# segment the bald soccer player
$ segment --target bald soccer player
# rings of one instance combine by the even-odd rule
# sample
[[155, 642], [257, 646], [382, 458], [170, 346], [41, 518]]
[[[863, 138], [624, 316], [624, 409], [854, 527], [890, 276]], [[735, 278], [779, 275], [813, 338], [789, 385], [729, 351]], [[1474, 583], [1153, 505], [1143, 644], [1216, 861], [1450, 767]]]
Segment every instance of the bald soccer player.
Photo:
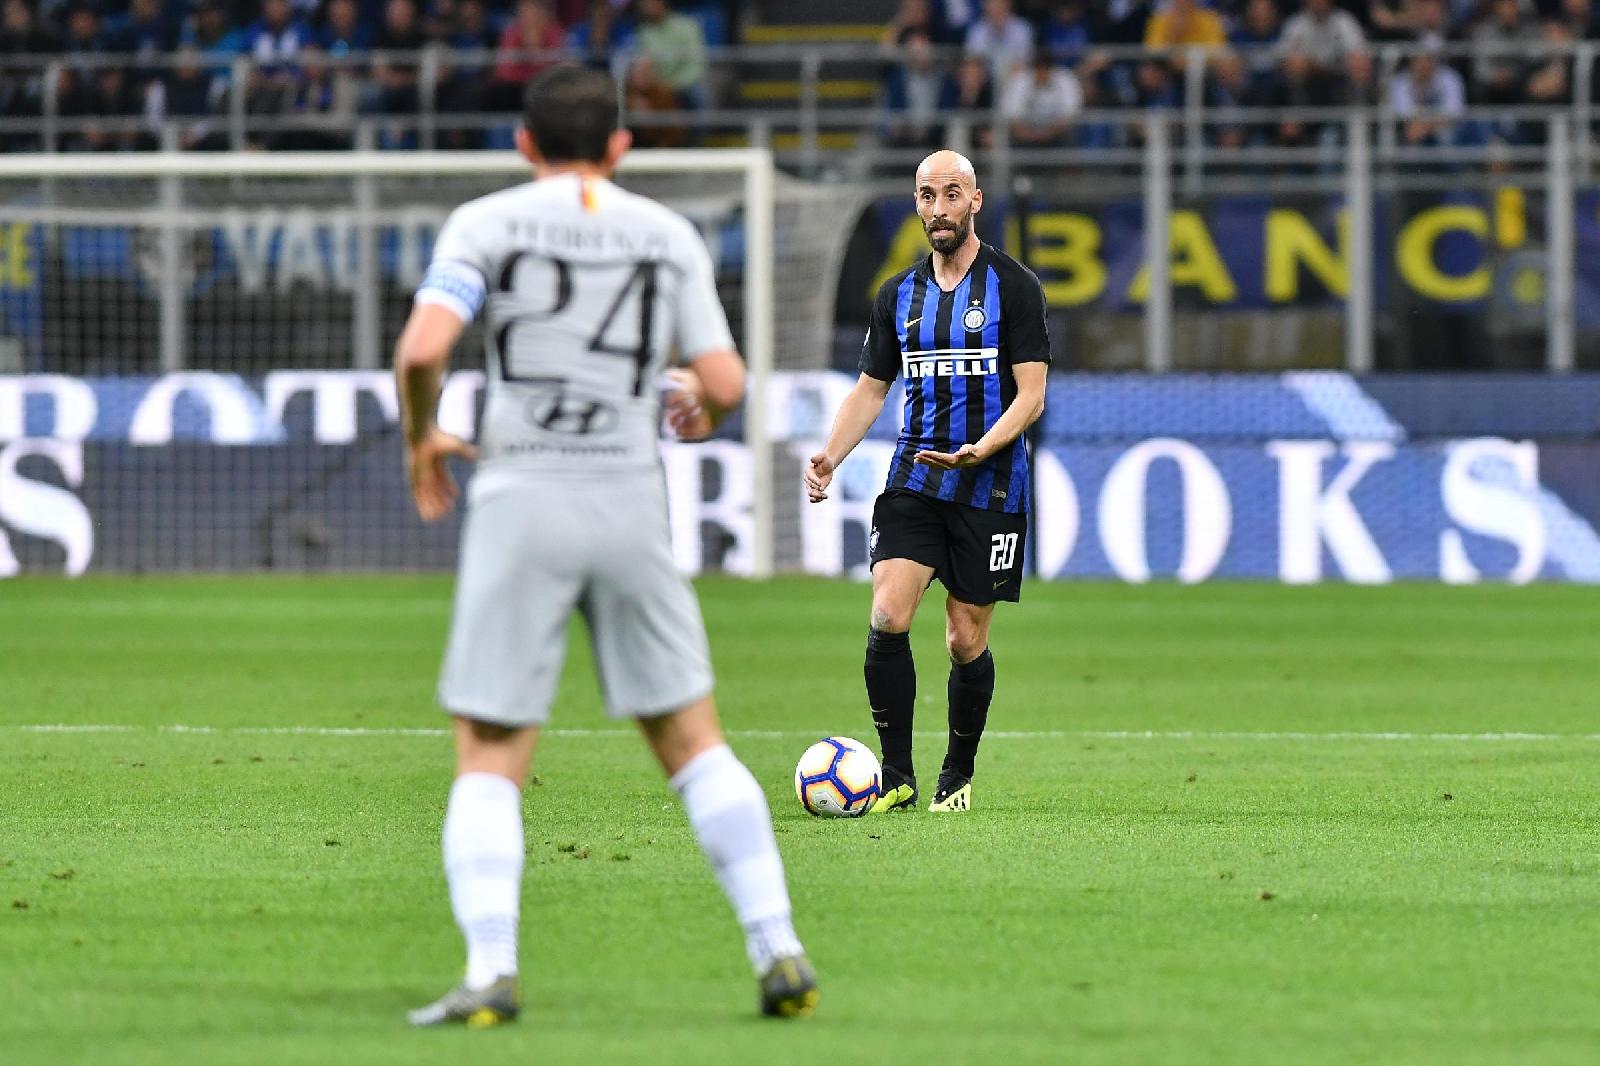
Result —
[[951, 150], [927, 156], [915, 174], [915, 202], [932, 254], [886, 281], [877, 294], [863, 348], [859, 380], [840, 406], [824, 451], [811, 457], [805, 476], [810, 501], [825, 500], [834, 473], [873, 425], [897, 376], [904, 379], [904, 417], [884, 491], [875, 503], [869, 546], [873, 598], [864, 670], [868, 699], [883, 753], [884, 791], [871, 813], [915, 808], [918, 798], [912, 738], [916, 675], [908, 634], [919, 603], [935, 577], [946, 587], [946, 643], [951, 662], [948, 684], [948, 744], [930, 812], [970, 811], [975, 759], [993, 696], [996, 670], [987, 640], [995, 603], [1020, 599], [1029, 499], [1029, 448], [1022, 434], [1042, 414], [1050, 351], [1041, 284], [1028, 269], [978, 238], [973, 224], [984, 203], [971, 161]]

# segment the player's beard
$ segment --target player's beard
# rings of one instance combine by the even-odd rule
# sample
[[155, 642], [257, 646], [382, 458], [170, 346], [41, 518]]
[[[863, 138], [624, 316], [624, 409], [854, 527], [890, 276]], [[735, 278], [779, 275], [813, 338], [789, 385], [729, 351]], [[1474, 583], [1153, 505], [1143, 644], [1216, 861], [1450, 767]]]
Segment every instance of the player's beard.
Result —
[[[971, 232], [971, 213], [967, 212], [958, 222], [942, 216], [925, 224], [925, 230], [931, 247], [939, 254], [948, 256], [965, 244]], [[951, 226], [950, 230], [942, 230], [936, 236], [934, 229], [942, 226]]]

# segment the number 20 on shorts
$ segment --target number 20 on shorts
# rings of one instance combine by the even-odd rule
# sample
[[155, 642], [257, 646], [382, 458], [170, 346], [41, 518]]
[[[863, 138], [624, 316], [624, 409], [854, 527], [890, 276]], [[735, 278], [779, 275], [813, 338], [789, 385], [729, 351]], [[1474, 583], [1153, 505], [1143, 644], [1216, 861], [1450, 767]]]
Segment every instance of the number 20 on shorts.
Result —
[[1011, 569], [1014, 563], [1018, 540], [1018, 533], [1001, 533], [993, 535], [991, 547], [990, 568], [991, 572], [997, 572]]

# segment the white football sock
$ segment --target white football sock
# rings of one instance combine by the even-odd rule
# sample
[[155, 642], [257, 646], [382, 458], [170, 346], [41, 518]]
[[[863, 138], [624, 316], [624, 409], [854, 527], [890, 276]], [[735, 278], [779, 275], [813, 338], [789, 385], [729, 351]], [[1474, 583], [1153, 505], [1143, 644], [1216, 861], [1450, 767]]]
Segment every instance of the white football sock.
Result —
[[683, 801], [693, 830], [745, 932], [748, 955], [757, 975], [764, 973], [775, 959], [802, 953], [791, 924], [791, 908], [766, 799], [757, 781], [725, 744], [699, 754], [670, 779]]
[[500, 977], [517, 974], [517, 943], [524, 847], [520, 789], [509, 779], [492, 773], [466, 773], [457, 778], [452, 788], [443, 830], [443, 853], [453, 912], [467, 944], [466, 985], [474, 989], [484, 988]]

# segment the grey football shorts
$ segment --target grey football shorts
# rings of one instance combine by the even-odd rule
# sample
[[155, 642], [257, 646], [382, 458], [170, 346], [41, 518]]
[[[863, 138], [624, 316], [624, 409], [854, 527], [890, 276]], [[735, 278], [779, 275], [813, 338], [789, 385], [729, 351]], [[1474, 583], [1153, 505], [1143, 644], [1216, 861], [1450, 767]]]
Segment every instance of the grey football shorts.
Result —
[[704, 626], [693, 589], [674, 567], [664, 486], [658, 472], [555, 476], [483, 468], [470, 483], [451, 628], [438, 694], [440, 705], [453, 715], [514, 727], [547, 723], [565, 657], [568, 622], [575, 612], [585, 618], [607, 711], [613, 717], [644, 717], [677, 711], [711, 692], [713, 681]]

